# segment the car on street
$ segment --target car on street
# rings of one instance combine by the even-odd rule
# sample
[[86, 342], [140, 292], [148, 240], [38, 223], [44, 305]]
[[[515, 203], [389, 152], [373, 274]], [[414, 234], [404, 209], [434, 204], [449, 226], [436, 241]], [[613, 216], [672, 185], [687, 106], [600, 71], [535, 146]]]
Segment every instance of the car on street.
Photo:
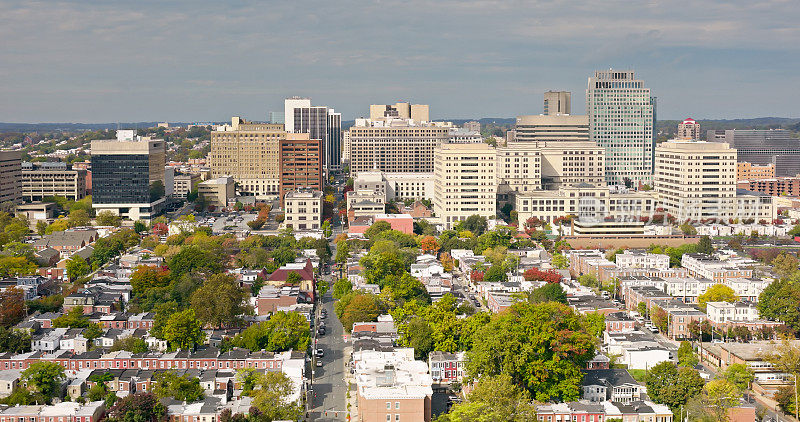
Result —
[[320, 358], [324, 356], [324, 350], [321, 348], [317, 348], [315, 352], [315, 356], [318, 358]]
[[317, 360], [316, 358], [316, 364], [315, 362], [316, 367], [322, 367], [323, 365], [323, 364], [322, 360], [318, 358]]
[[318, 335], [322, 336], [326, 334], [326, 330], [324, 326], [323, 327], [319, 327], [317, 331]]

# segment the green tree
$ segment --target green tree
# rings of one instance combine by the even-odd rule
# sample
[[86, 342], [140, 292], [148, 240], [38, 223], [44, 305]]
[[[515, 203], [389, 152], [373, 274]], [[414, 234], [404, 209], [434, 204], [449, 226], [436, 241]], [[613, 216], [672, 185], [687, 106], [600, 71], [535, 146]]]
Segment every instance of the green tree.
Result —
[[760, 316], [767, 319], [781, 321], [791, 328], [796, 331], [800, 328], [800, 309], [797, 305], [800, 301], [800, 274], [796, 273], [789, 277], [774, 281], [767, 286], [762, 292], [756, 305]]
[[686, 367], [677, 367], [673, 362], [662, 362], [651, 369], [648, 373], [645, 381], [648, 393], [655, 402], [665, 404], [674, 409], [686, 404], [689, 399], [699, 394], [702, 390], [704, 384], [703, 380], [695, 369]]
[[746, 364], [734, 363], [728, 366], [722, 373], [722, 378], [728, 381], [734, 385], [740, 390], [743, 391], [749, 389], [754, 379], [754, 372]]
[[8, 328], [15, 325], [24, 319], [26, 315], [25, 310], [24, 293], [22, 289], [15, 287], [13, 287], [0, 291], [0, 327]]
[[110, 350], [113, 351], [125, 350], [134, 353], [144, 353], [148, 352], [149, 348], [145, 340], [141, 338], [135, 337], [126, 337], [115, 340]]
[[107, 419], [110, 422], [161, 422], [167, 414], [167, 410], [164, 406], [153, 393], [145, 392], [141, 392], [128, 395], [116, 401], [113, 406], [109, 409]]
[[693, 367], [699, 363], [699, 359], [697, 357], [694, 352], [691, 344], [687, 341], [682, 341], [678, 349], [677, 354], [679, 366], [684, 367]]
[[592, 312], [585, 315], [587, 332], [596, 337], [602, 337], [604, 331], [606, 326], [605, 321], [605, 315], [600, 312]]
[[65, 377], [64, 368], [57, 363], [46, 361], [39, 361], [30, 364], [28, 368], [21, 372], [21, 380], [35, 391], [43, 395], [48, 404], [57, 393], [58, 395], [58, 389]]
[[341, 298], [335, 305], [335, 310], [345, 330], [349, 333], [352, 328], [354, 322], [363, 322], [376, 321], [377, 317], [382, 314], [382, 306], [377, 296], [368, 293], [352, 292]]
[[237, 347], [245, 348], [254, 351], [264, 350], [272, 352], [281, 352], [289, 350], [305, 350], [310, 343], [310, 332], [308, 323], [299, 313], [278, 311], [269, 320], [259, 323], [250, 326], [234, 337], [232, 344]]
[[286, 280], [287, 283], [293, 285], [299, 285], [302, 281], [302, 276], [298, 273], [294, 271], [290, 271], [287, 275]]
[[541, 287], [533, 289], [528, 296], [528, 300], [533, 303], [552, 302], [556, 302], [564, 304], [567, 304], [567, 297], [566, 293], [561, 286], [560, 283], [547, 283]]
[[45, 220], [38, 220], [36, 224], [36, 230], [37, 234], [41, 236], [45, 234], [47, 229], [48, 225]]
[[121, 224], [121, 217], [113, 212], [108, 210], [104, 210], [99, 212], [96, 217], [96, 221], [99, 226], [110, 226], [119, 227]]
[[691, 224], [687, 223], [684, 223], [680, 225], [680, 229], [684, 235], [696, 235], [697, 231]]
[[543, 401], [554, 399], [566, 401], [575, 400], [580, 396], [581, 371], [587, 361], [594, 356], [596, 339], [588, 333], [585, 318], [575, 314], [567, 305], [551, 302], [539, 304], [522, 302], [512, 305], [509, 311], [493, 315], [490, 322], [478, 330], [473, 337], [473, 348], [468, 353], [468, 372], [472, 378], [503, 374], [509, 374], [515, 382], [524, 386], [536, 400]]
[[469, 231], [476, 236], [480, 236], [486, 232], [488, 228], [488, 223], [485, 217], [477, 215], [471, 215], [465, 220], [457, 224], [456, 231], [460, 231], [465, 230]]
[[10, 328], [0, 327], [0, 353], [5, 353], [9, 352], [15, 354], [27, 352], [31, 350], [31, 335], [27, 330], [23, 330]]
[[36, 264], [30, 261], [25, 257], [4, 256], [0, 258], [0, 277], [6, 278], [24, 276], [34, 274], [37, 268]]
[[705, 293], [701, 294], [698, 298], [698, 303], [701, 310], [705, 313], [706, 307], [706, 303], [711, 302], [718, 302], [722, 301], [732, 303], [738, 300], [734, 290], [729, 286], [722, 284], [716, 284], [707, 289]]
[[102, 336], [104, 332], [102, 328], [99, 324], [90, 323], [82, 332], [83, 337], [87, 339], [90, 343], [101, 336]]
[[199, 378], [195, 377], [181, 376], [172, 371], [164, 371], [156, 374], [154, 378], [156, 383], [153, 392], [158, 398], [172, 398], [179, 401], [192, 402], [198, 401], [204, 398], [204, 390], [199, 381]]
[[66, 272], [69, 280], [73, 282], [79, 278], [85, 276], [91, 272], [91, 268], [85, 260], [79, 256], [75, 255], [68, 260], [66, 264]]
[[390, 223], [385, 221], [377, 221], [373, 224], [368, 228], [367, 228], [364, 234], [368, 239], [372, 239], [379, 234], [383, 232], [388, 230], [392, 230]]
[[191, 348], [196, 344], [201, 344], [205, 341], [206, 335], [202, 329], [202, 325], [197, 318], [193, 309], [185, 309], [185, 310], [172, 314], [167, 321], [163, 329], [163, 334], [164, 338], [172, 348], [187, 350]]
[[552, 258], [552, 266], [558, 269], [564, 269], [569, 267], [569, 260], [564, 255], [560, 254], [554, 254]]
[[326, 280], [320, 280], [316, 282], [316, 287], [318, 294], [320, 298], [324, 296], [325, 294], [329, 289], [329, 284]]
[[90, 219], [89, 213], [85, 210], [81, 209], [77, 209], [70, 212], [68, 218], [70, 227], [88, 226]]
[[345, 278], [341, 278], [334, 283], [332, 296], [336, 299], [340, 299], [344, 296], [352, 291], [352, 284], [349, 280]]
[[208, 278], [204, 284], [192, 294], [191, 299], [192, 307], [196, 310], [198, 319], [206, 326], [219, 327], [231, 326], [240, 323], [240, 316], [250, 312], [245, 302], [246, 294], [233, 277], [225, 274], [215, 274]]
[[798, 266], [800, 266], [800, 262], [794, 255], [790, 255], [785, 253], [781, 253], [781, 254], [774, 258], [770, 263], [774, 270], [777, 275], [782, 278], [787, 277], [794, 273], [798, 271]]
[[466, 401], [454, 405], [449, 412], [440, 416], [436, 422], [463, 422], [496, 421], [521, 422], [536, 420], [535, 404], [531, 401], [530, 394], [525, 390], [518, 387], [510, 376], [506, 375], [483, 377], [477, 383], [474, 388], [467, 396]]
[[800, 410], [796, 404], [798, 396], [798, 376], [800, 376], [800, 347], [785, 339], [782, 343], [776, 346], [769, 352], [762, 353], [761, 359], [771, 363], [774, 369], [792, 376], [793, 386], [792, 391], [794, 395], [794, 401], [792, 402], [796, 420]]
[[170, 283], [170, 271], [159, 266], [139, 265], [130, 277], [130, 282], [134, 295], [139, 295], [144, 294], [148, 289], [167, 287]]
[[696, 248], [697, 253], [709, 254], [713, 254], [714, 248], [708, 235], [703, 235], [700, 239], [697, 245], [697, 250]]
[[501, 282], [507, 280], [507, 275], [503, 266], [501, 265], [493, 265], [484, 273], [484, 281], [491, 282]]
[[180, 275], [195, 271], [211, 274], [215, 274], [221, 272], [222, 268], [222, 263], [220, 258], [213, 251], [201, 249], [199, 246], [191, 246], [183, 247], [180, 251], [168, 260], [168, 265], [174, 277], [179, 277]]
[[294, 389], [291, 379], [286, 375], [281, 372], [268, 371], [258, 375], [256, 386], [252, 391], [253, 397], [253, 405], [261, 412], [260, 416], [269, 421], [274, 420], [299, 420], [302, 410], [301, 404], [294, 402], [287, 402], [286, 397], [290, 396]]
[[737, 386], [729, 381], [724, 379], [718, 379], [708, 382], [703, 388], [703, 401], [707, 410], [713, 417], [715, 421], [729, 421], [728, 410], [739, 405], [739, 399], [742, 393]]
[[141, 220], [137, 220], [134, 224], [133, 228], [136, 233], [140, 234], [146, 231], [147, 231], [147, 225], [143, 222]]
[[342, 264], [346, 263], [348, 258], [350, 257], [350, 247], [348, 241], [344, 240], [340, 240], [340, 241], [336, 243], [336, 249], [335, 262]]
[[79, 307], [74, 307], [68, 312], [54, 319], [52, 322], [53, 327], [60, 328], [66, 327], [73, 328], [85, 328], [89, 326], [89, 318], [83, 314], [83, 309]]

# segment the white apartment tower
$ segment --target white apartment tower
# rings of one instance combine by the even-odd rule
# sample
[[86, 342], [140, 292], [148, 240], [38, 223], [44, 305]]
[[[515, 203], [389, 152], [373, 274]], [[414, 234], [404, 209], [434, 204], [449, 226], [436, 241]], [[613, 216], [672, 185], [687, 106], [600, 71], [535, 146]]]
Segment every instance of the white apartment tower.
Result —
[[571, 92], [565, 91], [548, 91], [544, 93], [544, 103], [543, 114], [546, 115], [571, 114]]
[[452, 228], [457, 222], [465, 220], [472, 215], [479, 215], [489, 218], [495, 218], [496, 214], [497, 181], [496, 174], [496, 152], [494, 148], [484, 143], [472, 144], [442, 144], [437, 147], [434, 154], [434, 212], [447, 229]]
[[674, 216], [680, 221], [689, 219], [698, 221], [706, 219], [728, 219], [734, 216], [737, 206], [736, 180], [737, 162], [737, 150], [730, 148], [728, 143], [685, 140], [671, 140], [661, 143], [656, 149], [656, 170], [654, 180], [654, 189], [658, 194], [665, 212]]
[[644, 81], [635, 78], [634, 71], [622, 71], [610, 69], [606, 71], [597, 71], [588, 80], [586, 96], [590, 140], [605, 149], [606, 180], [609, 184], [620, 185], [628, 181], [635, 186], [639, 183], [651, 184], [653, 175], [655, 143], [656, 98], [651, 96], [650, 89], [645, 87]]

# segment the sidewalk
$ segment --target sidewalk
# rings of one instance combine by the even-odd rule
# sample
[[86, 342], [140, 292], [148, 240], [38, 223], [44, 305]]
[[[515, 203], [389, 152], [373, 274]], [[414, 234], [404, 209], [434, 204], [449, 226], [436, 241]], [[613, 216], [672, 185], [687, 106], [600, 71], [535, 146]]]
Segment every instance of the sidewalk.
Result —
[[344, 367], [344, 379], [349, 388], [349, 396], [346, 400], [346, 405], [349, 411], [350, 421], [353, 422], [360, 421], [358, 410], [358, 405], [356, 385], [356, 381], [354, 376], [350, 371], [351, 367], [347, 365], [351, 361], [352, 351], [352, 346], [346, 346], [343, 351], [344, 355], [343, 363]]

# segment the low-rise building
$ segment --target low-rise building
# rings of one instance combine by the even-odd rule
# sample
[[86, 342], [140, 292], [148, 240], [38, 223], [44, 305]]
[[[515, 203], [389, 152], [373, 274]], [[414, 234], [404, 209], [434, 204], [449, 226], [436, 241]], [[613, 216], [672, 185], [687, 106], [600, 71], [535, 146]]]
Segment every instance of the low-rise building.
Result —
[[455, 381], [461, 382], [466, 373], [466, 356], [464, 352], [451, 353], [439, 351], [434, 351], [429, 354], [428, 364], [431, 376], [434, 383], [444, 383], [448, 384]]
[[24, 162], [22, 166], [22, 198], [26, 201], [40, 201], [47, 197], [60, 196], [76, 201], [82, 199], [86, 196], [86, 170], [78, 169], [72, 169], [66, 162], [48, 162], [36, 163]]
[[189, 193], [195, 190], [200, 182], [201, 178], [198, 173], [191, 173], [187, 174], [178, 174], [174, 176], [173, 181], [174, 184], [173, 189], [173, 194], [175, 197], [185, 199]]
[[301, 230], [317, 230], [321, 228], [322, 222], [323, 193], [321, 191], [301, 190], [288, 192], [284, 198], [285, 208], [285, 218], [283, 223], [286, 227], [290, 227], [296, 231]]
[[596, 370], [585, 370], [582, 383], [582, 397], [591, 402], [600, 402], [607, 401], [618, 402], [626, 404], [646, 398], [646, 388], [635, 380], [626, 369], [598, 369]]
[[227, 207], [229, 203], [235, 196], [234, 178], [228, 176], [224, 176], [204, 181], [198, 184], [198, 193], [206, 200], [208, 204], [220, 208]]
[[432, 378], [428, 371], [428, 366], [425, 362], [413, 360], [413, 349], [403, 349], [390, 352], [364, 350], [353, 353], [353, 358], [357, 392], [359, 420], [366, 422], [405, 421], [431, 421]]
[[670, 256], [663, 254], [656, 254], [638, 251], [625, 250], [620, 254], [615, 255], [615, 262], [619, 268], [649, 268], [661, 270], [665, 270], [669, 268], [670, 264]]

